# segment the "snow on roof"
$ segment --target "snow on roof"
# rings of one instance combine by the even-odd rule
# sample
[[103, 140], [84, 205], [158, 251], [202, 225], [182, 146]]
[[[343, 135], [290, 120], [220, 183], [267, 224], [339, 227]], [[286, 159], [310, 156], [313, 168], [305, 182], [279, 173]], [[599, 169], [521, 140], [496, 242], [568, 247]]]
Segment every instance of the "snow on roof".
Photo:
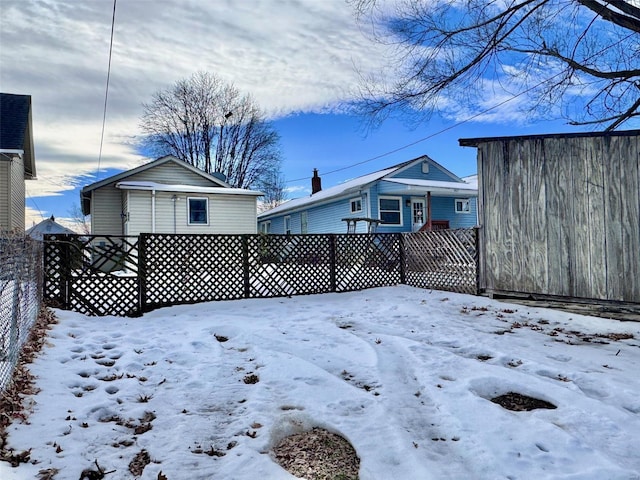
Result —
[[468, 183], [439, 181], [431, 180], [422, 180], [399, 178], [387, 178], [383, 180], [387, 182], [426, 188], [431, 190], [450, 191], [451, 193], [455, 193], [459, 191], [463, 192], [477, 194], [477, 187]]
[[116, 188], [127, 190], [140, 190], [174, 192], [201, 193], [236, 195], [241, 195], [260, 196], [265, 195], [261, 192], [245, 189], [225, 187], [206, 187], [190, 185], [174, 184], [164, 184], [146, 181], [125, 181], [116, 183]]
[[470, 194], [477, 194], [477, 175], [475, 175], [475, 182], [465, 180], [466, 183], [437, 181], [433, 180], [423, 180], [392, 178], [384, 178], [388, 175], [409, 164], [414, 161], [421, 160], [425, 157], [420, 157], [411, 161], [402, 163], [389, 168], [358, 177], [335, 186], [316, 193], [308, 197], [302, 197], [288, 201], [272, 209], [258, 215], [258, 219], [263, 218], [305, 206], [305, 205], [314, 204], [336, 198], [351, 192], [355, 193], [367, 185], [383, 178], [386, 181], [435, 189], [440, 189], [442, 193], [446, 190], [456, 190], [463, 191]]
[[306, 205], [311, 203], [315, 203], [331, 199], [331, 198], [338, 197], [351, 191], [357, 191], [362, 187], [379, 179], [396, 170], [398, 167], [392, 167], [365, 175], [345, 182], [335, 186], [316, 193], [308, 197], [303, 197], [291, 200], [280, 205], [259, 215], [258, 218], [271, 215]]

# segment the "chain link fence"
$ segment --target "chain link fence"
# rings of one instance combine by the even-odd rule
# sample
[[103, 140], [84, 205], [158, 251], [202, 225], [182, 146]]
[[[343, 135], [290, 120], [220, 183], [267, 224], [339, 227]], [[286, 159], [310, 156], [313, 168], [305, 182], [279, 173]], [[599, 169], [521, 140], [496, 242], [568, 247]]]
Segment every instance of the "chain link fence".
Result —
[[22, 346], [28, 338], [30, 331], [38, 316], [42, 295], [43, 271], [42, 264], [43, 247], [42, 242], [37, 241], [23, 235], [0, 233], [0, 393], [8, 386]]

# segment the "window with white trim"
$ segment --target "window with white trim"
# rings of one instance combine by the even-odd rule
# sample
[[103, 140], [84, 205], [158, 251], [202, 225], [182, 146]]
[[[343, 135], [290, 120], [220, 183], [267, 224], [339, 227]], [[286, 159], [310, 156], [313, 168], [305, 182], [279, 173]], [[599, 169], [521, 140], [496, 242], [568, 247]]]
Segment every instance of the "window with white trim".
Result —
[[289, 216], [285, 216], [284, 219], [284, 233], [287, 234], [291, 234], [291, 217]]
[[378, 203], [379, 205], [379, 217], [384, 225], [393, 225], [402, 226], [402, 199], [399, 197], [379, 197]]
[[261, 224], [261, 232], [266, 234], [270, 233], [271, 225], [271, 221], [266, 221], [262, 223]]
[[188, 225], [208, 225], [208, 198], [190, 197], [187, 198], [188, 214]]
[[308, 232], [308, 215], [307, 211], [302, 211], [300, 215], [301, 225], [301, 233], [303, 234], [307, 234]]
[[350, 204], [350, 212], [353, 213], [358, 213], [362, 211], [362, 202], [361, 198], [354, 198], [356, 199], [351, 199]]
[[455, 212], [458, 213], [462, 213], [466, 214], [470, 213], [470, 200], [468, 199], [456, 199], [455, 202]]

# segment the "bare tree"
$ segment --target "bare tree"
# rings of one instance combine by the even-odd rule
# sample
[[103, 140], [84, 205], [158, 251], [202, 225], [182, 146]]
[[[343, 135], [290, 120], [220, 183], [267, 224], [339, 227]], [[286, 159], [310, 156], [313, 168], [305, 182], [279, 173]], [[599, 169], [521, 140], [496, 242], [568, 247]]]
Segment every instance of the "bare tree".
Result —
[[91, 227], [90, 223], [87, 218], [82, 212], [80, 207], [76, 202], [69, 208], [68, 213], [70, 221], [74, 224], [74, 230], [84, 235], [91, 235]]
[[260, 213], [271, 209], [283, 203], [286, 199], [286, 183], [283, 175], [277, 171], [272, 171], [263, 176], [259, 184], [259, 190], [265, 194], [259, 206]]
[[243, 95], [232, 85], [226, 84], [213, 74], [198, 72], [188, 79], [179, 81], [172, 87], [155, 93], [150, 103], [143, 105], [144, 111], [140, 125], [146, 136], [145, 147], [157, 156], [170, 154], [208, 173], [219, 172], [225, 175], [229, 184], [238, 188], [257, 187], [263, 176], [280, 171], [281, 159], [278, 134], [250, 95]]
[[546, 116], [568, 118], [572, 124], [598, 124], [613, 130], [630, 119], [640, 116], [640, 10], [635, 2], [620, 0], [351, 0], [361, 23], [371, 22], [376, 40], [394, 45], [396, 49], [390, 66], [393, 78], [384, 82], [378, 77], [362, 81], [360, 109], [379, 121], [398, 108], [414, 112], [418, 120], [423, 120], [435, 111], [469, 107], [481, 112], [489, 90], [500, 91], [509, 98], [526, 94], [529, 101], [526, 108]]

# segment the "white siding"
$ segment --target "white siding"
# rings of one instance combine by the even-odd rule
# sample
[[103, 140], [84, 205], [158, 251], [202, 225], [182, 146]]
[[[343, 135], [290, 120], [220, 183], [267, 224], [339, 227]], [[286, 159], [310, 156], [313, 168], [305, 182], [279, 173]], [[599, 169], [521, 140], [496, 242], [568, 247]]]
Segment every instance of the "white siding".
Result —
[[[257, 204], [255, 196], [249, 196], [171, 192], [156, 192], [155, 203], [155, 233], [202, 234], [250, 234], [257, 233], [256, 212]], [[129, 235], [136, 235], [140, 233], [152, 233], [152, 204], [150, 191], [130, 191], [129, 204]], [[187, 197], [208, 198], [208, 209], [209, 220], [208, 225], [188, 225], [188, 210]]]
[[92, 191], [91, 208], [91, 216], [92, 234], [97, 235], [123, 235], [121, 212], [122, 212], [122, 191], [110, 185]]
[[152, 191], [123, 191], [123, 197], [129, 196], [128, 208], [127, 212], [129, 217], [128, 224], [128, 235], [138, 235], [141, 233], [152, 233]]
[[207, 179], [183, 167], [172, 162], [168, 162], [164, 164], [159, 165], [134, 175], [127, 177], [126, 181], [144, 181], [165, 184], [169, 184], [190, 185], [207, 187], [218, 186]]

